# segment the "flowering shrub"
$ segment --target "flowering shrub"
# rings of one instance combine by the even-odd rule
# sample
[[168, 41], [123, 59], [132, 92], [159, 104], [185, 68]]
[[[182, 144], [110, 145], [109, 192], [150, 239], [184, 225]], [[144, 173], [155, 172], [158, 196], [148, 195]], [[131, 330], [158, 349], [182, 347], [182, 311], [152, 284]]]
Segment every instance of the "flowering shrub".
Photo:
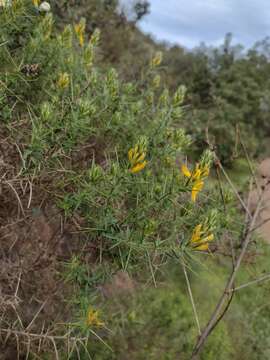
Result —
[[[211, 244], [220, 230], [219, 209], [221, 205], [216, 192], [207, 183], [214, 156], [208, 149], [195, 162], [194, 170], [188, 170], [186, 159], [193, 163], [190, 155], [192, 146], [191, 140], [182, 127], [182, 105], [186, 90], [182, 86], [172, 95], [160, 81], [158, 68], [162, 60], [160, 52], [153, 56], [142, 80], [135, 83], [120, 82], [116, 70], [98, 67], [94, 57], [101, 33], [97, 30], [90, 36], [85, 32], [86, 20], [82, 19], [78, 24], [68, 25], [60, 33], [54, 29], [54, 17], [48, 6], [43, 5], [42, 9], [39, 1], [17, 1], [0, 8], [0, 21], [2, 28], [0, 36], [0, 60], [3, 70], [0, 75], [1, 120], [15, 142], [22, 144], [20, 151], [22, 162], [21, 174], [41, 183], [62, 211], [66, 221], [80, 219], [79, 231], [86, 235], [88, 243], [100, 252], [93, 261], [109, 263], [112, 268], [121, 268], [139, 275], [142, 270], [154, 275], [153, 266], [157, 269], [165, 262], [168, 256], [189, 261], [194, 255], [193, 251], [211, 252]], [[92, 298], [89, 294], [101, 284], [85, 287], [88, 310], [84, 323], [102, 328], [104, 323], [98, 316], [98, 311], [91, 307]]]

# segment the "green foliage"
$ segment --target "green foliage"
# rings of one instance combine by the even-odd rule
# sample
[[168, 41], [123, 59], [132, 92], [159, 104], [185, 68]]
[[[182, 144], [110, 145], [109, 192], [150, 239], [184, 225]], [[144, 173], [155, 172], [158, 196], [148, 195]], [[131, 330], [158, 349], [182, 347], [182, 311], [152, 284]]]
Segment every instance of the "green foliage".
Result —
[[[109, 343], [115, 351], [106, 353], [103, 348], [96, 347], [91, 351], [95, 359], [125, 359], [127, 352], [132, 360], [140, 360], [145, 359], [145, 354], [150, 360], [163, 359], [172, 360], [177, 358], [188, 359], [192, 349], [192, 345], [196, 337], [196, 332], [194, 326], [194, 319], [191, 306], [187, 297], [174, 283], [168, 287], [142, 291], [139, 296], [119, 304], [112, 322], [113, 326], [113, 334], [108, 338]], [[202, 358], [208, 360], [215, 359], [218, 350], [222, 345], [221, 359], [228, 359], [231, 353], [230, 346], [230, 340], [225, 327], [221, 326], [209, 342]]]
[[[168, 86], [170, 90], [175, 91], [181, 84], [185, 84], [188, 90], [185, 102], [189, 109], [186, 113], [184, 118], [185, 128], [194, 140], [193, 153], [197, 156], [206, 148], [206, 139], [216, 146], [219, 157], [226, 166], [230, 166], [241, 151], [239, 144], [239, 132], [251, 155], [257, 156], [266, 148], [262, 140], [269, 136], [268, 110], [269, 106], [269, 81], [266, 81], [269, 70], [269, 57], [267, 52], [269, 45], [266, 39], [244, 54], [241, 45], [232, 45], [232, 34], [226, 34], [223, 46], [216, 48], [203, 45], [190, 51], [185, 50], [179, 46], [170, 47], [166, 44], [157, 44], [150, 37], [143, 34], [133, 26], [133, 22], [129, 23], [124, 15], [120, 16], [116, 12], [117, 2], [102, 2], [94, 0], [88, 2], [80, 0], [72, 9], [72, 14], [65, 1], [56, 3], [56, 11], [62, 23], [78, 21], [83, 9], [83, 16], [87, 18], [86, 31], [92, 34], [96, 27], [100, 27], [102, 31], [102, 51], [98, 52], [103, 64], [116, 66], [121, 78], [129, 79], [136, 79], [145, 73], [145, 68], [152, 54], [158, 50], [164, 52], [164, 64], [161, 78]], [[136, 14], [136, 9], [144, 15], [147, 13], [147, 2], [139, 1], [135, 2], [133, 18], [140, 18]]]
[[201, 152], [206, 147], [206, 141], [210, 141], [216, 148], [220, 158], [225, 165], [232, 166], [233, 160], [241, 154], [240, 140], [245, 143], [250, 155], [257, 155], [264, 150], [261, 140], [269, 135], [269, 124], [265, 120], [266, 111], [268, 103], [269, 82], [264, 80], [270, 65], [268, 59], [258, 51], [254, 49], [245, 55], [241, 53], [241, 46], [231, 46], [231, 34], [225, 36], [224, 45], [219, 48], [209, 48], [204, 45], [188, 53], [177, 47], [168, 50], [165, 56], [165, 63], [169, 68], [166, 80], [172, 87], [176, 86], [180, 81], [188, 87], [188, 94], [186, 103], [190, 106], [192, 111], [188, 111], [186, 115], [186, 129], [194, 138], [197, 151]]
[[[213, 205], [206, 195], [201, 195], [201, 206], [195, 206], [190, 197], [191, 183], [181, 174], [180, 166], [192, 141], [181, 126], [185, 89], [182, 85], [171, 95], [166, 87], [157, 80], [162, 56], [160, 52], [153, 56], [141, 80], [145, 84], [121, 81], [115, 69], [109, 68], [105, 71], [95, 65], [95, 54], [100, 34], [97, 28], [91, 36], [86, 32], [86, 19], [81, 19], [72, 26], [67, 25], [60, 32], [55, 28], [53, 13], [41, 13], [31, 1], [16, 1], [9, 7], [2, 9], [0, 15], [3, 26], [0, 49], [5, 71], [1, 75], [2, 106], [6, 110], [2, 120], [16, 143], [22, 143], [21, 152], [24, 175], [42, 177], [44, 173], [51, 179], [50, 188], [58, 204], [64, 211], [67, 218], [77, 215], [83, 218], [85, 230], [92, 245], [103, 244], [102, 250], [107, 257], [126, 269], [130, 263], [140, 267], [140, 260], [174, 251], [178, 253], [189, 251], [190, 237], [198, 218], [207, 219]], [[211, 165], [212, 157], [208, 151], [198, 162], [208, 169]], [[75, 158], [86, 149], [86, 158], [80, 161]], [[133, 150], [133, 159], [129, 156]]]
[[[115, 12], [117, 1], [101, 2], [79, 1], [74, 16], [65, 12], [69, 10], [66, 1], [57, 2], [49, 13], [41, 13], [31, 1], [18, 1], [7, 7], [1, 7], [0, 62], [2, 70], [0, 76], [1, 127], [18, 147], [22, 168], [19, 174], [39, 185], [62, 212], [65, 222], [74, 222], [86, 239], [84, 244], [92, 257], [90, 261], [84, 254], [73, 254], [65, 269], [64, 279], [74, 285], [74, 296], [70, 299], [75, 309], [70, 317], [68, 326], [72, 335], [81, 334], [91, 339], [90, 351], [95, 359], [125, 359], [128, 350], [132, 359], [157, 359], [188, 358], [196, 337], [193, 312], [185, 290], [171, 281], [169, 274], [161, 280], [167, 284], [156, 289], [142, 290], [122, 303], [99, 301], [98, 290], [120, 269], [127, 271], [140, 283], [150, 278], [156, 285], [160, 270], [169, 259], [185, 260], [188, 266], [201, 274], [201, 259], [192, 242], [194, 231], [199, 226], [206, 229], [199, 237], [216, 238], [216, 246], [226, 246], [223, 236], [227, 229], [238, 234], [241, 228], [232, 221], [237, 216], [242, 220], [229, 192], [225, 188], [222, 203], [219, 190], [208, 177], [214, 156], [210, 150], [203, 151], [203, 132], [210, 126], [222, 158], [229, 163], [234, 148], [233, 133], [237, 117], [243, 127], [243, 136], [250, 136], [251, 124], [246, 125], [246, 119], [254, 113], [259, 113], [261, 92], [254, 73], [245, 78], [247, 63], [223, 56], [211, 70], [207, 57], [190, 56], [198, 68], [187, 72], [184, 81], [189, 89], [180, 84], [172, 91], [165, 86], [164, 77], [159, 70], [162, 59], [161, 51], [154, 54], [151, 41], [137, 49], [140, 54], [147, 50], [133, 74], [138, 81], [126, 81], [125, 70], [119, 74], [111, 65], [100, 63], [99, 42], [112, 43], [109, 39], [119, 33], [110, 34], [110, 28], [100, 32], [96, 26], [103, 16], [114, 24], [120, 18]], [[214, 360], [221, 346], [220, 360], [232, 358], [234, 352], [228, 324], [221, 324], [209, 341], [201, 359]], [[90, 306], [102, 307], [105, 326], [86, 322]], [[211, 301], [202, 296], [200, 302], [200, 317], [206, 322]], [[183, 105], [189, 101], [196, 107], [195, 120], [190, 122]], [[121, 52], [115, 43], [109, 62], [117, 62], [112, 55], [119, 52], [126, 60], [125, 43], [119, 38]], [[213, 284], [219, 281], [208, 274], [207, 285], [210, 294], [214, 294]], [[181, 173], [181, 166], [195, 155], [195, 164]], [[205, 291], [200, 280], [191, 277], [199, 294]], [[254, 331], [264, 332], [260, 324], [253, 321]], [[125, 23], [128, 35], [133, 34], [131, 25]], [[64, 25], [63, 14], [74, 23]], [[89, 14], [92, 10], [94, 20], [89, 24]], [[194, 192], [198, 195], [196, 204], [191, 197]], [[85, 4], [84, 18], [79, 18]], [[137, 16], [142, 16], [139, 6]], [[221, 213], [226, 204], [226, 214]]]
[[[7, 23], [4, 29], [3, 40], [12, 36], [14, 31], [32, 33], [19, 48], [10, 49], [9, 42], [0, 49], [11, 56], [13, 64], [18, 64], [15, 69], [8, 69], [2, 79], [5, 88], [6, 106], [12, 106], [12, 112], [6, 122], [11, 123], [15, 116], [24, 115], [25, 143], [23, 154], [26, 173], [57, 172], [59, 167], [64, 169], [63, 174], [54, 184], [59, 198], [58, 203], [68, 218], [76, 213], [83, 217], [92, 243], [104, 241], [103, 251], [114, 257], [120, 252], [119, 265], [126, 267], [129, 262], [136, 262], [147, 251], [163, 254], [172, 250], [178, 252], [187, 245], [196, 219], [207, 213], [206, 208], [211, 205], [205, 197], [201, 207], [195, 207], [190, 200], [191, 186], [181, 174], [178, 162], [184, 155], [191, 141], [180, 126], [185, 88], [180, 86], [172, 97], [166, 88], [160, 93], [153, 82], [158, 73], [157, 68], [161, 61], [161, 53], [154, 56], [146, 75], [144, 89], [134, 83], [121, 82], [116, 71], [111, 68], [104, 72], [99, 70], [93, 63], [95, 50], [99, 36], [98, 30], [89, 38], [85, 30], [85, 21], [78, 22], [73, 29], [67, 25], [60, 34], [54, 32], [52, 14], [35, 13], [33, 3], [21, 2], [20, 6], [9, 10], [17, 21]], [[128, 157], [129, 150], [142, 145], [143, 168], [138, 170]], [[83, 167], [73, 160], [78, 152], [85, 147], [90, 149]], [[32, 14], [28, 25], [21, 21], [23, 14], [28, 11]], [[207, 167], [212, 163], [208, 156]], [[1, 15], [5, 18], [9, 15], [5, 12]]]

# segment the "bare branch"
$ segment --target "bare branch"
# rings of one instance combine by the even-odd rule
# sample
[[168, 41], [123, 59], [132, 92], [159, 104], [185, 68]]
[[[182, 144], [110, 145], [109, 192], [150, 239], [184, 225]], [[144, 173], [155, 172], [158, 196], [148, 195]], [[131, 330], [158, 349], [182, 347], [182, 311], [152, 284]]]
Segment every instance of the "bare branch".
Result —
[[230, 302], [230, 297], [228, 301], [228, 297], [233, 291], [235, 278], [239, 269], [247, 249], [249, 243], [251, 238], [252, 230], [255, 226], [257, 218], [261, 209], [262, 200], [263, 200], [262, 193], [253, 216], [252, 217], [247, 225], [247, 231], [245, 231], [245, 237], [243, 242], [241, 251], [232, 270], [231, 274], [228, 279], [223, 292], [209, 320], [197, 342], [195, 346], [192, 354], [191, 359], [196, 359], [198, 355], [201, 351], [207, 338], [219, 322], [221, 314], [222, 313], [224, 317], [225, 312], [221, 312], [225, 305], [225, 310], [227, 311], [229, 307], [227, 302]]

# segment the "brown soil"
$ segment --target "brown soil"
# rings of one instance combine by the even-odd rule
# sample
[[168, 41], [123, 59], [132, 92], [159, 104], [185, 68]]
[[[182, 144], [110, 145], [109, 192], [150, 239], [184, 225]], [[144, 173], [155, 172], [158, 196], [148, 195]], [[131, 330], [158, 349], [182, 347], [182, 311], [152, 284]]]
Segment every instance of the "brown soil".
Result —
[[[257, 183], [259, 188], [263, 190], [263, 196], [262, 209], [260, 212], [259, 217], [257, 223], [258, 226], [261, 225], [258, 229], [259, 233], [266, 242], [270, 243], [270, 158], [269, 158], [262, 161], [257, 170]], [[256, 186], [251, 193], [249, 203], [249, 207], [253, 212], [257, 205], [260, 196], [260, 192], [258, 190]]]
[[74, 220], [66, 223], [60, 211], [54, 206], [55, 200], [50, 193], [50, 185], [45, 176], [37, 179], [24, 176], [21, 170], [23, 163], [21, 156], [21, 150], [0, 126], [0, 360], [13, 360], [19, 358], [26, 359], [28, 337], [21, 340], [20, 335], [16, 336], [12, 333], [7, 333], [8, 329], [14, 329], [19, 332], [27, 331], [36, 334], [44, 333], [49, 330], [53, 331], [54, 324], [61, 323], [71, 319], [71, 308], [67, 300], [71, 298], [73, 289], [63, 279], [60, 275], [63, 271], [63, 263], [81, 250], [82, 242], [77, 232], [78, 221]]

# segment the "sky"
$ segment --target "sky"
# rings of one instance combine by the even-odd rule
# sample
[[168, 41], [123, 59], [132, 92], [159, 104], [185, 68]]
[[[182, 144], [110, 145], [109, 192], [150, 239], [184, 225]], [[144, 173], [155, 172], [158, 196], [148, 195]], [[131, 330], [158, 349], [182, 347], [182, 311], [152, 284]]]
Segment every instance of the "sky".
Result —
[[[233, 32], [233, 43], [241, 43], [246, 47], [250, 47], [257, 41], [262, 39], [270, 34], [270, 0], [149, 0], [151, 4], [151, 13], [144, 18], [140, 24], [141, 29], [147, 33], [151, 33], [157, 40], [165, 40], [171, 43], [177, 43], [188, 48], [192, 48], [203, 42], [209, 45], [218, 45], [222, 43], [226, 33]], [[121, 0], [127, 3], [135, 0]]]

